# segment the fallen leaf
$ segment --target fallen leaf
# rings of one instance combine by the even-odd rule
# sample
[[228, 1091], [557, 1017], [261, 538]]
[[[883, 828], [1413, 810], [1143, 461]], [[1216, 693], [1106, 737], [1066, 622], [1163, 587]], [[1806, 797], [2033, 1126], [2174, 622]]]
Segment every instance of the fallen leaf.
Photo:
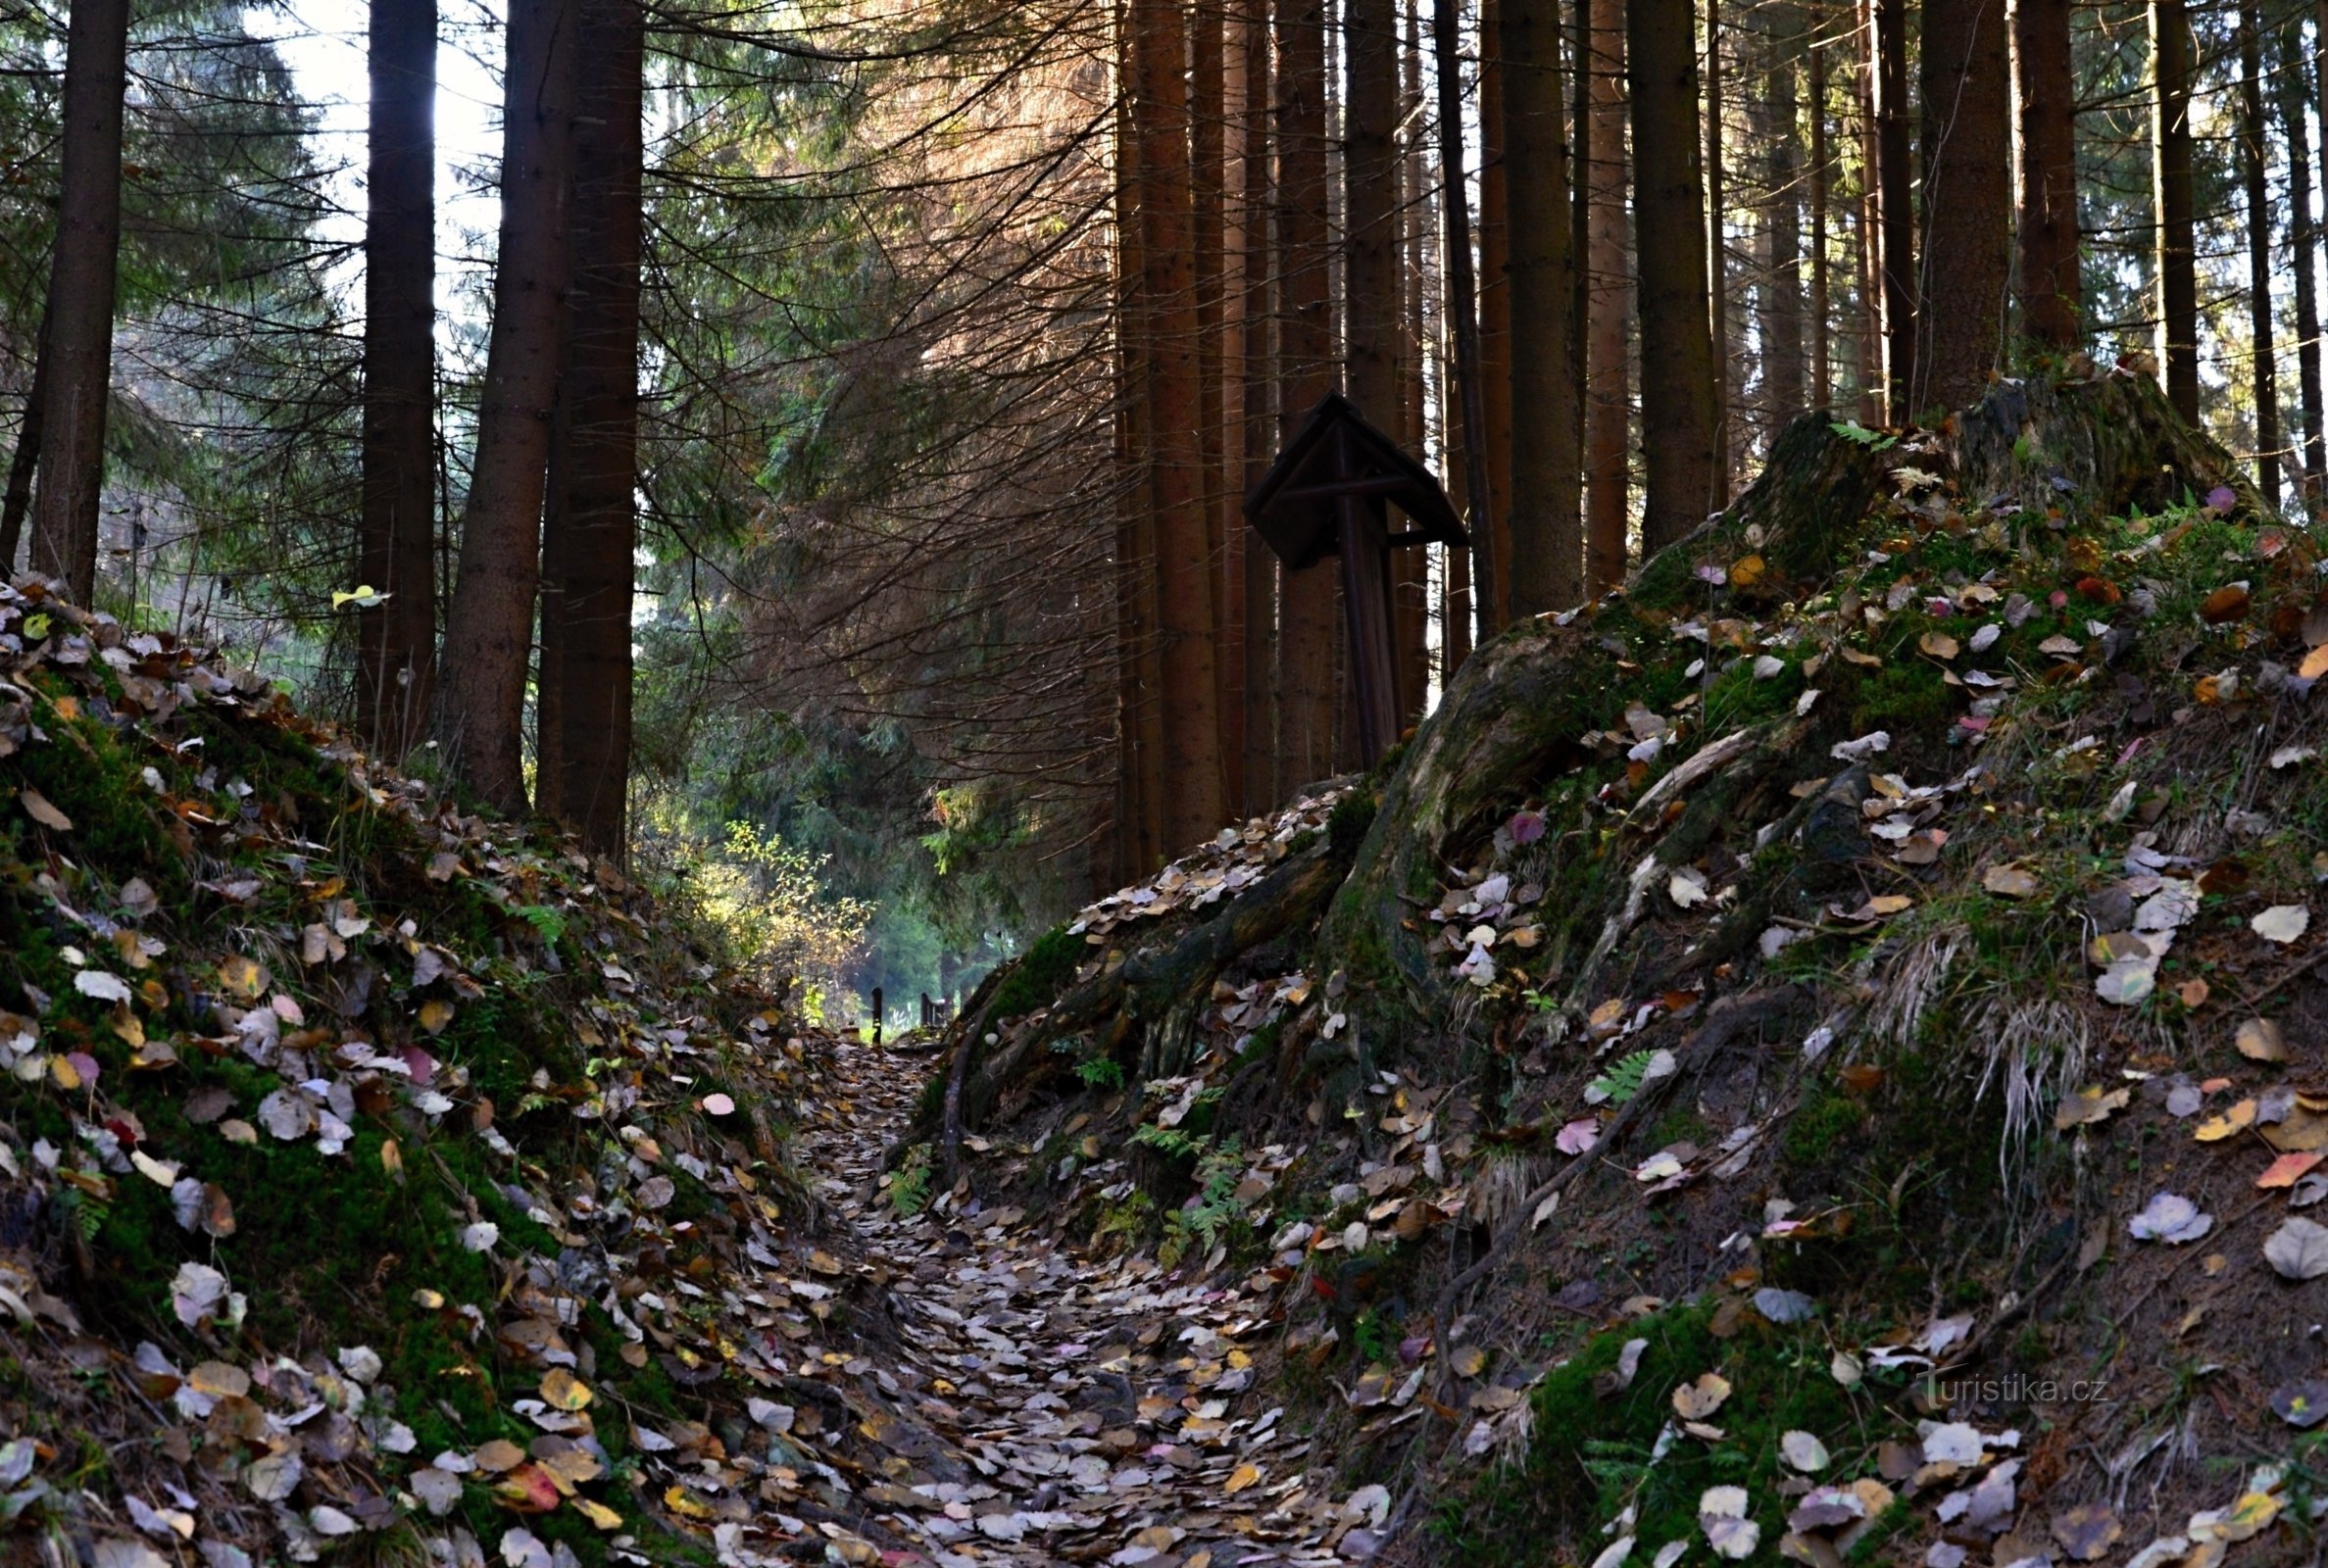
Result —
[[37, 790], [27, 787], [19, 792], [20, 801], [27, 813], [38, 823], [53, 830], [63, 832], [71, 831], [74, 825], [71, 818]]
[[2252, 917], [2250, 923], [2252, 929], [2267, 940], [2282, 945], [2292, 944], [2303, 936], [2308, 928], [2309, 912], [2306, 906], [2292, 905], [2271, 906]]
[[2262, 1245], [2265, 1257], [2279, 1274], [2290, 1280], [2306, 1281], [2328, 1275], [2328, 1227], [2296, 1216], [2285, 1221]]
[[2287, 1050], [2283, 1033], [2274, 1021], [2253, 1017], [2240, 1025], [2235, 1036], [2235, 1046], [2241, 1054], [2254, 1060], [2278, 1063], [2287, 1059]]
[[1694, 1383], [1676, 1386], [1671, 1395], [1672, 1407], [1685, 1420], [1702, 1421], [1718, 1410], [1731, 1392], [1731, 1385], [1717, 1373], [1708, 1372], [1700, 1376]]

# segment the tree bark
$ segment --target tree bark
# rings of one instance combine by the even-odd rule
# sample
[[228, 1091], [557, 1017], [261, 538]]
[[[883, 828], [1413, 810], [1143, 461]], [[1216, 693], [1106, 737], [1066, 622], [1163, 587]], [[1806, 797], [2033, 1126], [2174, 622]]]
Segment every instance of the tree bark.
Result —
[[1916, 408], [1956, 410], [1978, 400], [1999, 361], [2004, 341], [2011, 264], [2010, 87], [2005, 0], [1926, 0], [1923, 9], [1923, 255], [1918, 265], [1919, 374], [1914, 384]]
[[1723, 100], [1722, 21], [1719, 0], [1707, 0], [1703, 118], [1705, 147], [1703, 167], [1706, 224], [1714, 433], [1713, 490], [1709, 512], [1727, 504], [1735, 460], [1735, 430], [1731, 370], [1733, 349], [1728, 294]]
[[1639, 303], [1643, 343], [1642, 401], [1646, 478], [1643, 526], [1646, 548], [1653, 552], [1691, 532], [1718, 503], [1714, 348], [1709, 319], [1705, 190], [1699, 160], [1699, 110], [1694, 20], [1690, 0], [1630, 0], [1626, 12], [1639, 247]]
[[1912, 394], [1916, 379], [1916, 281], [1907, 102], [1906, 0], [1874, 0], [1872, 14], [1871, 106], [1875, 139], [1877, 233], [1873, 256], [1880, 300], [1886, 420], [1900, 425], [1913, 418]]
[[1189, 58], [1191, 192], [1202, 502], [1213, 612], [1214, 717], [1219, 785], [1216, 811], [1223, 821], [1241, 808], [1243, 772], [1241, 661], [1231, 656], [1240, 622], [1242, 519], [1232, 515], [1233, 469], [1228, 460], [1228, 353], [1226, 267], [1227, 88], [1226, 11], [1217, 0], [1208, 0], [1192, 9]]
[[1829, 251], [1829, 213], [1833, 176], [1827, 119], [1828, 79], [1824, 0], [1807, 0], [1805, 24], [1808, 41], [1808, 114], [1809, 128], [1808, 203], [1810, 235], [1809, 319], [1808, 324], [1808, 409], [1826, 412], [1832, 407], [1832, 389]]
[[[1270, 333], [1276, 311], [1275, 258], [1270, 208], [1270, 149], [1267, 120], [1269, 89], [1268, 0], [1246, 0], [1241, 15], [1245, 98], [1242, 106], [1244, 251], [1242, 261], [1242, 479], [1237, 498], [1262, 476], [1272, 457], [1277, 416], [1270, 398], [1279, 381]], [[1278, 802], [1276, 706], [1272, 680], [1278, 577], [1274, 556], [1244, 528], [1241, 508], [1234, 518], [1245, 539], [1240, 561], [1243, 583], [1242, 660], [1243, 665], [1243, 810], [1256, 815]]]
[[1511, 611], [1516, 619], [1578, 604], [1584, 590], [1572, 325], [1575, 266], [1559, 0], [1502, 0], [1499, 56], [1505, 84], [1505, 158], [1510, 168], [1527, 172], [1508, 185], [1508, 293], [1513, 331], [1509, 358], [1509, 405], [1513, 412], [1510, 587]]
[[2307, 74], [2301, 69], [2302, 24], [2300, 20], [2279, 35], [2277, 52], [2280, 79], [2278, 102], [2290, 165], [2290, 232], [2298, 320], [2298, 360], [2304, 438], [2300, 466], [2302, 495], [2307, 505], [2317, 505], [2323, 468], [2328, 466], [2328, 419], [2324, 417], [2319, 316], [2314, 278], [2317, 251], [2317, 233], [2307, 128]]
[[1801, 19], [1793, 4], [1778, 0], [1760, 13], [1766, 70], [1760, 104], [1764, 121], [1765, 195], [1760, 226], [1763, 249], [1760, 285], [1761, 393], [1766, 435], [1770, 438], [1806, 406], [1802, 263], [1800, 110], [1798, 65], [1802, 50]]
[[[1408, 452], [1421, 458], [1427, 445], [1423, 313], [1426, 295], [1429, 190], [1422, 133], [1421, 36], [1417, 0], [1404, 0], [1399, 122], [1406, 128], [1400, 155], [1402, 177], [1400, 210], [1402, 264], [1400, 358], [1401, 418], [1398, 437]], [[1398, 549], [1392, 560], [1394, 616], [1405, 725], [1418, 721], [1427, 704], [1429, 685], [1429, 548]]]
[[37, 491], [32, 502], [29, 564], [32, 570], [63, 579], [73, 600], [84, 606], [92, 604], [104, 468], [121, 220], [122, 156], [128, 0], [82, 0], [69, 9], [57, 234], [50, 276], [39, 380], [43, 391]]
[[572, 270], [565, 370], [560, 396], [543, 599], [537, 775], [541, 809], [564, 819], [589, 849], [619, 863], [625, 858], [632, 705], [632, 620], [636, 509], [643, 153], [642, 134], [645, 18], [641, 0], [580, 0]]
[[371, 0], [369, 48], [370, 103], [365, 253], [365, 309], [363, 467], [358, 581], [385, 595], [385, 603], [359, 612], [356, 706], [357, 731], [376, 754], [399, 760], [422, 739], [432, 705], [436, 624], [434, 585], [435, 509], [434, 111], [437, 0]]
[[1455, 360], [1455, 384], [1460, 402], [1464, 482], [1470, 534], [1469, 600], [1482, 642], [1492, 635], [1499, 576], [1498, 531], [1487, 461], [1487, 425], [1470, 222], [1465, 189], [1459, 26], [1457, 0], [1433, 0], [1433, 26], [1442, 173], [1446, 304]]
[[509, 7], [500, 238], [486, 364], [457, 580], [447, 619], [442, 665], [460, 676], [439, 686], [438, 732], [449, 765], [492, 807], [512, 814], [526, 808], [521, 735], [539, 571], [540, 529], [570, 259], [565, 237], [571, 197], [573, 91], [577, 6], [574, 0], [513, 0]]
[[[1280, 408], [1286, 436], [1336, 384], [1335, 338], [1331, 314], [1325, 99], [1326, 59], [1323, 0], [1280, 0], [1276, 14], [1278, 68], [1277, 136], [1280, 225]], [[1278, 662], [1279, 793], [1283, 794], [1333, 773], [1337, 705], [1335, 647], [1339, 625], [1334, 567], [1330, 563], [1281, 573]]]
[[1483, 514], [1493, 517], [1493, 555], [1499, 565], [1491, 596], [1480, 601], [1482, 638], [1509, 623], [1514, 611], [1512, 574], [1513, 435], [1512, 363], [1514, 308], [1510, 285], [1510, 181], [1507, 164], [1506, 74], [1502, 57], [1502, 0], [1478, 0], [1479, 76], [1478, 110], [1480, 125], [1477, 307], [1480, 376], [1487, 488]]
[[2258, 487], [2267, 505], [2276, 509], [2280, 498], [2279, 466], [2282, 455], [2273, 329], [2271, 218], [2267, 196], [2268, 155], [2262, 94], [2259, 7], [2252, 0], [2246, 0], [2240, 11], [2240, 148], [2249, 235], [2252, 383], [2255, 416], [2255, 466]]
[[1156, 534], [1157, 623], [1161, 640], [1164, 853], [1168, 856], [1216, 832], [1223, 819], [1216, 700], [1212, 559], [1201, 401], [1186, 60], [1188, 33], [1177, 0], [1133, 0], [1131, 32], [1137, 71], [1135, 118], [1140, 143], [1143, 286], [1155, 330], [1149, 344], [1151, 486]]
[[1347, 393], [1363, 418], [1396, 437], [1401, 394], [1397, 349], [1401, 323], [1396, 129], [1399, 116], [1396, 0], [1345, 0], [1343, 20], [1348, 72], [1347, 149], [1343, 164], [1347, 257], [1345, 318], [1348, 349]]
[[2071, 63], [2071, 0], [2015, 0], [2015, 57], [2017, 112], [2022, 143], [2018, 233], [2023, 333], [2035, 342], [2062, 351], [2076, 346], [2082, 335], [2082, 285], [2074, 138], [2074, 81]]
[[48, 324], [45, 308], [37, 335], [33, 376], [22, 414], [17, 443], [11, 459], [4, 497], [0, 497], [0, 576], [14, 573], [39, 458], [46, 399]]
[[1117, 691], [1117, 861], [1114, 885], [1124, 886], [1149, 874], [1164, 859], [1160, 773], [1163, 751], [1160, 705], [1156, 695], [1155, 535], [1149, 484], [1151, 381], [1148, 359], [1152, 313], [1144, 286], [1139, 136], [1133, 113], [1137, 96], [1132, 74], [1129, 10], [1125, 0], [1116, 0], [1113, 16], [1117, 45], [1114, 209], [1118, 472], [1124, 476], [1115, 496], [1115, 559]]
[[1624, 0], [1587, 0], [1590, 24], [1587, 69], [1593, 154], [1581, 178], [1589, 193], [1587, 360], [1585, 429], [1586, 507], [1585, 539], [1587, 587], [1598, 594], [1621, 582], [1626, 561], [1631, 423], [1628, 330], [1631, 279], [1627, 249], [1627, 194]]
[[2185, 0], [2152, 0], [2149, 11], [2156, 106], [2154, 138], [2155, 247], [2158, 353], [2169, 403], [2186, 421], [2197, 424], [2199, 387], [2197, 362], [2198, 325], [2193, 168], [2194, 141], [2190, 118], [2193, 46]]

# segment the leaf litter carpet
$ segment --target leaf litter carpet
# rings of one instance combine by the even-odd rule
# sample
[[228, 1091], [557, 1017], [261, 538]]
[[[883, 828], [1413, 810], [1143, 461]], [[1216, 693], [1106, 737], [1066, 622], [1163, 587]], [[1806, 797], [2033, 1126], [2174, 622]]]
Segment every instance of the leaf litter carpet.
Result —
[[1186, 1568], [1365, 1562], [1381, 1549], [1391, 1497], [1379, 1484], [1336, 1495], [1329, 1467], [1294, 1415], [1269, 1397], [1254, 1362], [1273, 1329], [1272, 1300], [1244, 1287], [1185, 1279], [1141, 1255], [1095, 1256], [1035, 1227], [1019, 1209], [940, 1199], [913, 1217], [901, 1217], [879, 1190], [884, 1144], [910, 1117], [922, 1075], [917, 1059], [841, 1039], [830, 1046], [838, 1091], [854, 1099], [853, 1110], [805, 1135], [805, 1163], [863, 1241], [858, 1267], [888, 1286], [903, 1344], [873, 1377], [939, 1441], [898, 1433], [896, 1482], [867, 1490], [884, 1531], [912, 1544], [884, 1560], [944, 1565], [1083, 1563]]

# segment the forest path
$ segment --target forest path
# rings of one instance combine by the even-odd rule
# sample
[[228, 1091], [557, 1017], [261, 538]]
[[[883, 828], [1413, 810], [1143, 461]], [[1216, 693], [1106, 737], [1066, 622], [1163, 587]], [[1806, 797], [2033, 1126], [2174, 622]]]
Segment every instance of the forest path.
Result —
[[1271, 1301], [1241, 1287], [1181, 1280], [1144, 1256], [1097, 1257], [1027, 1223], [1015, 1208], [950, 1213], [943, 1201], [911, 1218], [900, 1217], [878, 1188], [884, 1147], [911, 1115], [928, 1060], [836, 1039], [834, 1091], [854, 1104], [805, 1140], [806, 1164], [862, 1239], [866, 1266], [887, 1279], [904, 1343], [881, 1382], [896, 1407], [930, 1430], [945, 1452], [917, 1454], [895, 1485], [868, 1490], [881, 1527], [944, 1568], [990, 1564], [1097, 1563], [1172, 1568], [1344, 1564], [1372, 1557], [1387, 1497], [1373, 1486], [1347, 1499], [1325, 1495], [1311, 1444], [1263, 1395], [1241, 1341], [1261, 1346]]

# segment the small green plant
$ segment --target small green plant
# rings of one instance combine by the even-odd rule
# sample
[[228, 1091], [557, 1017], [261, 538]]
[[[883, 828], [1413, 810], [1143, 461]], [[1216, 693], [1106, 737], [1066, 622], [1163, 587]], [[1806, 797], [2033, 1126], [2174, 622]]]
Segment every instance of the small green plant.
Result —
[[1244, 1211], [1234, 1195], [1243, 1178], [1245, 1164], [1239, 1141], [1232, 1137], [1200, 1156], [1196, 1172], [1198, 1191], [1186, 1203], [1166, 1216], [1164, 1238], [1159, 1250], [1159, 1260], [1169, 1268], [1190, 1252], [1210, 1250], [1243, 1225]]
[[1898, 442], [1897, 435], [1887, 434], [1870, 429], [1851, 420], [1831, 421], [1831, 430], [1837, 435], [1867, 448], [1871, 452], [1882, 452]]
[[1169, 1127], [1145, 1122], [1134, 1130], [1133, 1139], [1135, 1144], [1154, 1149], [1170, 1158], [1200, 1157], [1210, 1146], [1210, 1138], [1201, 1134], [1193, 1134], [1177, 1126]]
[[535, 929], [546, 947], [557, 948], [567, 930], [567, 921], [564, 913], [552, 906], [542, 905], [517, 906], [514, 911]]
[[1362, 1363], [1370, 1365], [1389, 1361], [1395, 1347], [1395, 1329], [1374, 1309], [1370, 1307], [1357, 1315], [1352, 1324], [1352, 1342], [1355, 1352]]
[[1074, 1067], [1075, 1075], [1086, 1087], [1113, 1091], [1123, 1088], [1125, 1076], [1121, 1065], [1111, 1057], [1097, 1056], [1078, 1061]]
[[1645, 1085], [1648, 1070], [1657, 1054], [1649, 1049], [1632, 1053], [1615, 1063], [1605, 1073], [1592, 1080], [1588, 1088], [1604, 1097], [1610, 1103], [1621, 1106], [1637, 1097]]
[[881, 1178], [885, 1194], [895, 1213], [902, 1218], [911, 1218], [924, 1209], [929, 1202], [932, 1172], [930, 1148], [925, 1144], [917, 1144], [909, 1149], [900, 1167]]

